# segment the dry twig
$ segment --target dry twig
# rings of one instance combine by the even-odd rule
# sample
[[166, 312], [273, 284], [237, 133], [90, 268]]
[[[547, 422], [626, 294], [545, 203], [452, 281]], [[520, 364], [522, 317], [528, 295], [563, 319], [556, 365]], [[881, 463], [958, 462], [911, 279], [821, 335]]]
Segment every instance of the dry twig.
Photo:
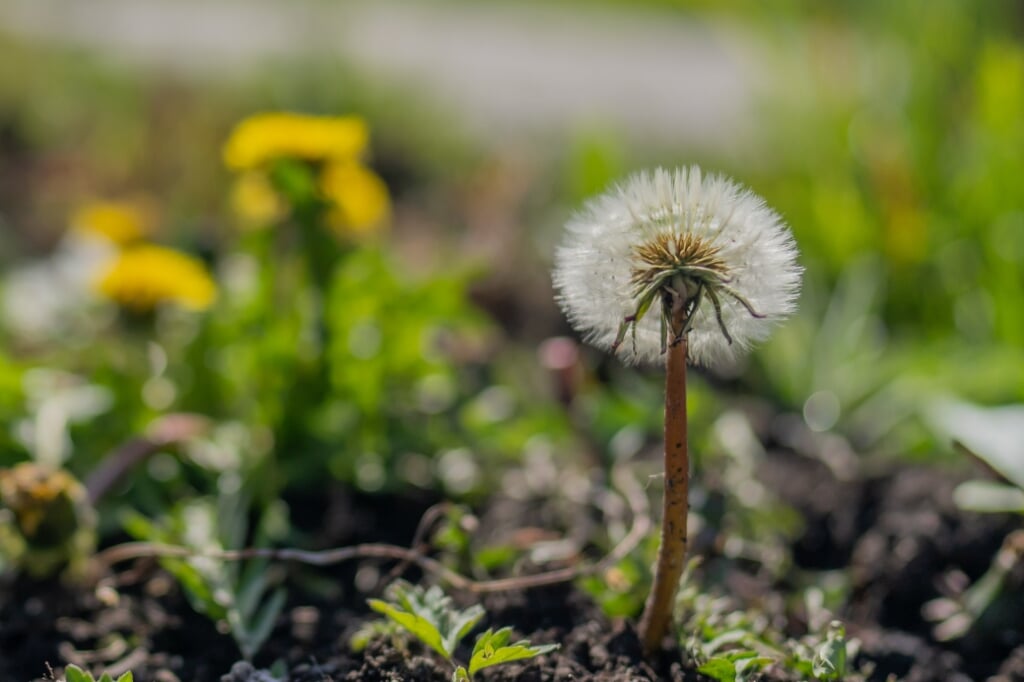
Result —
[[529, 589], [567, 582], [583, 576], [596, 574], [607, 570], [633, 552], [650, 530], [651, 524], [647, 496], [624, 465], [613, 470], [612, 479], [627, 501], [632, 512], [632, 525], [629, 531], [609, 553], [595, 563], [568, 567], [531, 575], [487, 580], [475, 580], [452, 570], [440, 562], [425, 555], [419, 547], [409, 548], [388, 544], [370, 543], [319, 551], [308, 551], [296, 549], [266, 549], [254, 548], [199, 552], [185, 547], [145, 542], [126, 543], [112, 547], [96, 555], [97, 561], [106, 566], [133, 559], [152, 557], [170, 557], [181, 558], [204, 557], [232, 561], [260, 558], [283, 561], [295, 561], [316, 566], [325, 566], [358, 559], [375, 559], [394, 560], [414, 565], [444, 581], [457, 590], [478, 594]]

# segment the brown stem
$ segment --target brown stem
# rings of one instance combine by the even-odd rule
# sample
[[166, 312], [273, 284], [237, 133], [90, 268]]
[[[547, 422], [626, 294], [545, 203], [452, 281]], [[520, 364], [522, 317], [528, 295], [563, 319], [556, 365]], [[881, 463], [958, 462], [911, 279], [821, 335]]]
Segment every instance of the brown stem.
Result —
[[687, 348], [685, 332], [680, 334], [675, 331], [685, 329], [685, 311], [676, 310], [672, 322], [674, 340], [668, 348], [664, 431], [665, 443], [664, 465], [665, 481], [662, 533], [652, 587], [639, 626], [639, 633], [646, 656], [650, 656], [659, 650], [671, 623], [677, 589], [684, 569], [687, 546], [687, 533], [689, 466], [687, 443], [686, 384], [686, 366]]

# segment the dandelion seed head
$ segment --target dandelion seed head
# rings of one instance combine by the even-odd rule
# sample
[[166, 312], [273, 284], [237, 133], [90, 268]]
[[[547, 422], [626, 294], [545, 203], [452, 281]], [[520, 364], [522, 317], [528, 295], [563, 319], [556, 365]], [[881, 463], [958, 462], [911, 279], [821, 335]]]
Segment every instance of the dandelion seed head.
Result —
[[[663, 169], [635, 174], [609, 191], [591, 200], [568, 222], [564, 239], [556, 254], [553, 277], [558, 301], [573, 325], [594, 346], [615, 351], [628, 362], [661, 362], [664, 337], [661, 307], [666, 296], [681, 296], [694, 304], [687, 336], [689, 362], [712, 367], [731, 364], [746, 350], [769, 335], [773, 326], [794, 310], [802, 275], [792, 234], [781, 218], [757, 195], [721, 175], [704, 175], [697, 166], [670, 171]], [[616, 346], [624, 321], [636, 315], [620, 344]], [[654, 297], [649, 309], [637, 308], [646, 295]]]

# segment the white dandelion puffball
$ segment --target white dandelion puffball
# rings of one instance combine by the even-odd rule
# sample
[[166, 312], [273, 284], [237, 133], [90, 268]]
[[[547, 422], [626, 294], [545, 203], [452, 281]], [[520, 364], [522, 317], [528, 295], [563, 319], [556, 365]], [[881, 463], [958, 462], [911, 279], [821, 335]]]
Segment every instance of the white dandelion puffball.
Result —
[[593, 345], [616, 352], [628, 362], [662, 362], [666, 339], [664, 306], [676, 299], [688, 310], [688, 360], [695, 365], [716, 366], [732, 364], [750, 346], [768, 336], [773, 326], [794, 310], [802, 275], [794, 239], [781, 217], [758, 196], [721, 175], [704, 175], [697, 166], [670, 171], [663, 169], [635, 174], [609, 191], [589, 201], [567, 224], [567, 233], [556, 253], [553, 277], [558, 302], [575, 328]]

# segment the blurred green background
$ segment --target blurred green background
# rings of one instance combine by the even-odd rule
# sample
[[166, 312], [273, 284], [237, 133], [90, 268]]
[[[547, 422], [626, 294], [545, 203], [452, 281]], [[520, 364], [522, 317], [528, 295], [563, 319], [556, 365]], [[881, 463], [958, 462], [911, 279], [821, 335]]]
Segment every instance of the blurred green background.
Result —
[[[471, 497], [494, 488], [489, 460], [513, 462], [596, 449], [598, 459], [612, 460], [633, 431], [657, 439], [658, 372], [637, 373], [583, 349], [583, 380], [539, 350], [546, 339], [572, 334], [553, 301], [548, 268], [564, 220], [580, 202], [636, 168], [693, 163], [731, 175], [764, 197], [791, 223], [807, 274], [799, 313], [743, 366], [698, 380], [694, 400], [697, 439], [712, 441], [710, 426], [723, 405], [753, 400], [780, 414], [796, 413], [811, 432], [837, 434], [865, 457], [935, 457], [950, 450], [922, 418], [934, 401], [950, 395], [988, 405], [1024, 400], [1024, 309], [1020, 304], [1024, 255], [1024, 46], [1020, 3], [924, 2], [720, 3], [661, 0], [638, 2], [224, 2], [14, 0], [0, 7], [0, 259], [5, 313], [0, 322], [0, 462], [11, 464], [46, 451], [84, 477], [115, 447], [169, 413], [196, 411], [215, 423], [182, 473], [178, 460], [158, 460], [137, 483], [167, 502], [204, 485], [187, 470], [253, 468], [260, 496], [327, 474], [369, 490], [409, 484]], [[327, 273], [287, 276], [291, 256], [267, 237], [240, 229], [220, 148], [236, 123], [256, 111], [361, 116], [372, 133], [366, 162], [385, 182], [391, 197], [390, 228], [373, 247], [340, 248]], [[168, 310], [142, 324], [92, 302], [79, 287], [71, 309], [60, 307], [61, 287], [24, 286], [26, 269], [55, 258], [74, 211], [91, 201], [142, 199], [155, 216], [153, 239], [201, 257], [222, 290], [216, 306], [198, 316]], [[294, 287], [283, 301], [266, 292], [282, 277]], [[44, 409], [60, 395], [59, 419]], [[52, 299], [57, 319], [40, 318]]]

